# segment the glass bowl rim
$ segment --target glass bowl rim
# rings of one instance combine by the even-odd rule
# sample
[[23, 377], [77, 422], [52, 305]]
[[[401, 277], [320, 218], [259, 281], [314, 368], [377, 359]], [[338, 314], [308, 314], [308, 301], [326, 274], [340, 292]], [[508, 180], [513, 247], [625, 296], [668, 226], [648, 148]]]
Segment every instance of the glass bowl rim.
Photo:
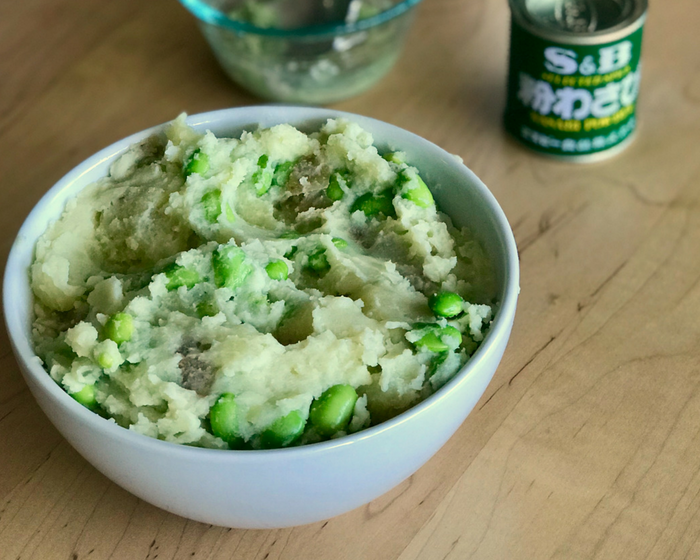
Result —
[[344, 35], [375, 27], [391, 20], [405, 13], [418, 4], [422, 0], [404, 0], [394, 5], [390, 8], [371, 17], [351, 23], [325, 24], [292, 29], [266, 28], [257, 27], [249, 23], [231, 19], [222, 11], [212, 6], [205, 0], [179, 0], [181, 4], [201, 22], [222, 27], [235, 32], [284, 38], [298, 38], [333, 35], [333, 36]]

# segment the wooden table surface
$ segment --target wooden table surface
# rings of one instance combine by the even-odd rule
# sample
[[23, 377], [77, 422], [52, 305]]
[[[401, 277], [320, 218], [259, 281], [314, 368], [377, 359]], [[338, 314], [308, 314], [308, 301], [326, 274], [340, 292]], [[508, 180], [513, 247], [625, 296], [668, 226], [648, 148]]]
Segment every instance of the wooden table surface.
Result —
[[[694, 0], [654, 2], [646, 25], [643, 54], [644, 70], [638, 112], [641, 127], [634, 143], [618, 157], [600, 164], [574, 165], [545, 159], [522, 148], [505, 135], [500, 122], [505, 95], [509, 11], [505, 0], [424, 0], [403, 56], [392, 73], [370, 92], [332, 107], [381, 119], [410, 130], [459, 155], [493, 191], [511, 222], [520, 249], [522, 290], [513, 333], [503, 361], [480, 403], [447, 445], [409, 480], [369, 505], [323, 523], [283, 530], [247, 531], [204, 525], [162, 511], [123, 491], [84, 461], [52, 427], [29, 393], [13, 357], [4, 327], [0, 333], [0, 559], [141, 559], [378, 560], [497, 559], [675, 560], [700, 558], [700, 32], [700, 8]], [[3, 263], [22, 220], [47, 189], [73, 166], [102, 147], [133, 132], [169, 120], [183, 110], [190, 113], [260, 102], [231, 84], [216, 65], [191, 16], [174, 0], [30, 0], [0, 3], [0, 253]]]

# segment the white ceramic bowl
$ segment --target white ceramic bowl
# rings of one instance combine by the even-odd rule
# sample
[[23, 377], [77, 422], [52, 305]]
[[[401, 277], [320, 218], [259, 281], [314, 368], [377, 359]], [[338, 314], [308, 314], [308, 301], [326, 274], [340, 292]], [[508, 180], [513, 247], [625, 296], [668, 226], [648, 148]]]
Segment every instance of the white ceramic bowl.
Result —
[[130, 136], [93, 155], [62, 178], [38, 203], [24, 223], [11, 250], [4, 279], [4, 311], [10, 338], [27, 384], [49, 419], [75, 448], [102, 473], [138, 497], [171, 512], [209, 524], [245, 528], [274, 528], [309, 523], [347, 512], [380, 496], [415, 472], [450, 438], [478, 401], [495, 372], [507, 344], [514, 317], [519, 287], [518, 257], [512, 232], [500, 206], [482, 182], [452, 155], [416, 135], [377, 120], [326, 109], [277, 106], [262, 106], [229, 109], [191, 116], [187, 121], [198, 130], [211, 129], [216, 135], [237, 135], [244, 129], [288, 123], [307, 130], [317, 129], [328, 117], [348, 117], [371, 132], [379, 148], [405, 151], [433, 190], [437, 204], [458, 226], [469, 225], [495, 264], [500, 304], [488, 336], [463, 369], [446, 385], [420, 404], [387, 422], [340, 439], [294, 448], [259, 451], [227, 451], [193, 448], [155, 440], [120, 427], [87, 410], [64, 392], [46, 373], [31, 347], [32, 296], [27, 279], [35, 243], [50, 221], [59, 217], [67, 201], [85, 186], [106, 174], [110, 163], [131, 145], [159, 129], [155, 128]]

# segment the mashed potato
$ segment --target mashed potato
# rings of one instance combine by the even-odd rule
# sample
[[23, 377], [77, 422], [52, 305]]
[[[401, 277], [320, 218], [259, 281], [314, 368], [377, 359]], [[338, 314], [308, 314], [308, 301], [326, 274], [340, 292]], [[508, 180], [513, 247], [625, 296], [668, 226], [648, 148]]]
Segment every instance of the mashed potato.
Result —
[[215, 448], [254, 448], [296, 445], [344, 435], [385, 420], [416, 404], [450, 379], [477, 348], [491, 320], [495, 281], [488, 258], [466, 229], [457, 231], [436, 208], [430, 190], [402, 153], [379, 154], [369, 133], [347, 120], [329, 120], [318, 132], [307, 135], [286, 124], [242, 134], [239, 140], [192, 131], [180, 116], [162, 133], [134, 146], [112, 164], [109, 176], [85, 188], [38, 240], [30, 279], [35, 298], [34, 345], [50, 376], [82, 404], [132, 430], [166, 441]]

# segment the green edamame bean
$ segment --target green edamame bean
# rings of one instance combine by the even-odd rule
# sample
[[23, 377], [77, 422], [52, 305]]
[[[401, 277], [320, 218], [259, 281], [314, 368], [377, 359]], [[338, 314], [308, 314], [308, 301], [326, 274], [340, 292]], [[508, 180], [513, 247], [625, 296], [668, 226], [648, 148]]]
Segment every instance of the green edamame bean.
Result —
[[340, 384], [332, 386], [328, 389], [317, 399], [312, 403], [309, 414], [309, 418], [312, 424], [316, 429], [318, 433], [324, 436], [330, 436], [346, 428], [353, 414], [358, 395], [352, 386], [344, 384]]
[[330, 265], [328, 261], [325, 253], [325, 249], [321, 248], [308, 255], [308, 268], [316, 274], [322, 276], [330, 270]]
[[228, 222], [233, 223], [235, 220], [235, 214], [231, 206], [227, 203], [225, 206], [225, 215]]
[[132, 316], [126, 313], [120, 312], [110, 317], [104, 326], [103, 333], [105, 337], [114, 341], [115, 343], [120, 344], [131, 339], [133, 332], [133, 320]]
[[124, 360], [118, 349], [118, 345], [113, 341], [109, 339], [106, 339], [96, 344], [93, 350], [93, 357], [97, 364], [104, 370], [110, 372], [115, 371], [118, 366], [122, 364]]
[[377, 195], [370, 193], [366, 193], [356, 199], [351, 207], [350, 213], [353, 213], [358, 210], [362, 210], [367, 217], [372, 217], [380, 215], [387, 217], [395, 217], [395, 210], [393, 204], [393, 192], [390, 188]]
[[252, 179], [256, 189], [257, 195], [261, 196], [269, 190], [272, 184], [273, 174], [268, 168], [269, 156], [265, 155], [260, 156], [257, 163], [258, 168], [254, 173]]
[[216, 315], [220, 312], [218, 308], [214, 301], [208, 300], [199, 302], [196, 306], [197, 315], [201, 318], [206, 316], [211, 317]]
[[335, 246], [337, 248], [342, 250], [348, 247], [348, 245], [347, 241], [341, 238], [335, 237], [336, 238], [332, 238], [332, 242]]
[[231, 393], [222, 393], [214, 405], [210, 408], [209, 417], [212, 433], [231, 445], [239, 445], [241, 441], [238, 416], [238, 407], [235, 401], [235, 396]]
[[330, 179], [328, 188], [326, 190], [326, 194], [328, 198], [334, 201], [337, 201], [343, 199], [344, 192], [340, 184], [339, 179], [339, 173], [334, 173]]
[[439, 337], [436, 331], [432, 331], [425, 334], [422, 338], [415, 342], [415, 346], [419, 351], [438, 352], [443, 352], [449, 350], [449, 348]]
[[197, 271], [178, 265], [175, 263], [171, 263], [164, 271], [168, 280], [165, 287], [170, 291], [174, 290], [182, 286], [186, 286], [189, 289], [201, 281], [201, 277]]
[[114, 359], [112, 355], [106, 352], [103, 352], [97, 355], [96, 360], [99, 366], [104, 369], [107, 370], [111, 369], [114, 365]]
[[297, 239], [301, 237], [301, 235], [299, 232], [292, 230], [284, 232], [278, 237], [281, 239]]
[[261, 435], [261, 446], [266, 449], [286, 447], [294, 443], [303, 433], [305, 426], [305, 422], [299, 411], [293, 411], [288, 414], [275, 420]]
[[450, 353], [447, 351], [438, 354], [431, 360], [430, 365], [427, 376], [429, 378], [435, 375], [440, 368], [440, 367], [446, 360]]
[[97, 402], [95, 396], [95, 390], [94, 385], [86, 385], [79, 391], [74, 393], [70, 393], [70, 396], [76, 400], [79, 403], [87, 408], [92, 410], [97, 406]]
[[280, 281], [288, 279], [288, 266], [284, 261], [280, 260], [276, 260], [269, 262], [265, 268], [268, 275], [271, 279]]
[[435, 204], [432, 194], [425, 183], [420, 176], [416, 175], [415, 178], [415, 182], [417, 185], [411, 188], [402, 194], [402, 198], [406, 199], [423, 208], [427, 208]]
[[294, 160], [278, 164], [275, 168], [273, 175], [272, 184], [279, 187], [285, 186], [289, 179], [292, 170], [295, 164]]
[[450, 318], [462, 314], [464, 301], [461, 296], [456, 293], [448, 291], [441, 291], [432, 295], [429, 299], [428, 303], [431, 310], [438, 316]]
[[400, 164], [398, 165], [405, 163], [405, 157], [404, 159], [405, 154], [402, 152], [391, 152], [383, 155], [382, 158], [391, 163]]
[[198, 148], [194, 151], [185, 164], [184, 171], [185, 177], [195, 173], [202, 175], [206, 174], [210, 167], [209, 156]]
[[204, 194], [201, 199], [200, 202], [203, 208], [205, 219], [210, 223], [215, 223], [218, 219], [221, 213], [221, 192], [219, 189], [215, 189]]
[[460, 345], [462, 341], [462, 336], [459, 330], [451, 326], [447, 326], [442, 328], [436, 328], [426, 333], [418, 340], [414, 344], [419, 351], [424, 351], [436, 353], [443, 352], [450, 350], [450, 346], [445, 340], [445, 338], [453, 338], [457, 343], [452, 345], [456, 347]]
[[447, 325], [449, 326], [443, 327], [440, 331], [440, 337], [443, 342], [445, 338], [451, 338], [455, 340], [457, 344], [452, 344], [456, 347], [462, 343], [462, 335], [460, 331], [454, 327]]
[[226, 287], [232, 289], [240, 287], [253, 270], [252, 266], [245, 262], [245, 254], [242, 249], [234, 246], [219, 246], [212, 254], [212, 266], [214, 273], [214, 279], [217, 287]]

